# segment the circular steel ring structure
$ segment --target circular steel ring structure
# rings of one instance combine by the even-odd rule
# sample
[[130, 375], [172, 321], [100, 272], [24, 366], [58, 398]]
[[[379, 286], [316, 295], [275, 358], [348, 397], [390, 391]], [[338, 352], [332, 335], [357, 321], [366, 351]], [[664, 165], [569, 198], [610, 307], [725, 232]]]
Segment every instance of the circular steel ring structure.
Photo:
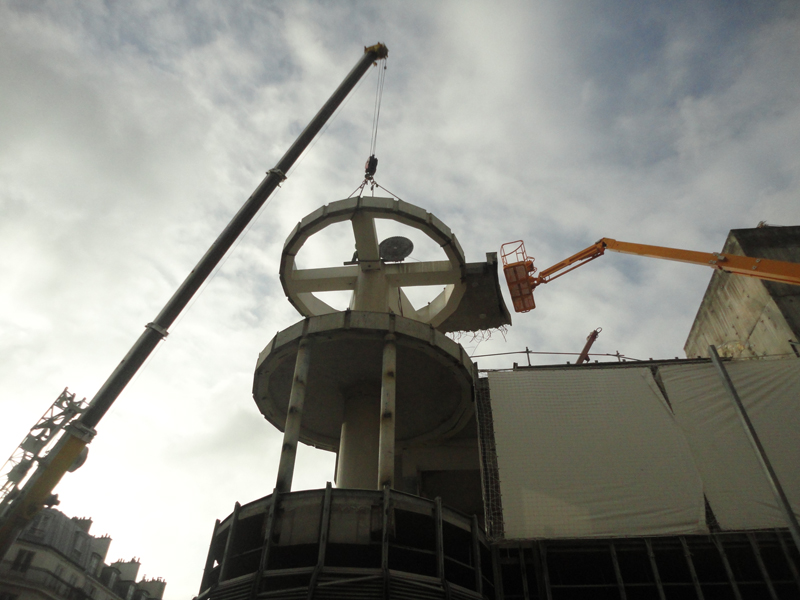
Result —
[[[316, 316], [338, 312], [313, 294], [316, 292], [353, 290], [355, 297], [361, 294], [364, 304], [350, 307], [359, 310], [375, 310], [381, 312], [393, 312], [437, 327], [455, 311], [465, 291], [465, 260], [463, 251], [454, 234], [442, 221], [420, 207], [393, 198], [355, 197], [331, 203], [316, 210], [301, 220], [285, 242], [280, 264], [280, 279], [288, 299], [303, 316]], [[447, 260], [410, 263], [387, 264], [381, 260], [374, 223], [375, 219], [390, 219], [422, 231], [443, 249]], [[357, 264], [319, 269], [296, 269], [295, 257], [309, 237], [330, 225], [347, 220], [352, 222], [358, 259]], [[402, 292], [402, 287], [437, 285], [445, 285], [444, 290], [426, 306], [415, 309]]]
[[308, 341], [310, 364], [300, 440], [309, 445], [332, 451], [338, 451], [345, 400], [353, 394], [365, 394], [379, 398], [381, 382], [381, 356], [385, 337], [390, 334], [395, 336], [397, 347], [397, 395], [396, 438], [399, 445], [446, 438], [458, 432], [468, 421], [472, 413], [474, 365], [462, 347], [431, 326], [393, 314], [352, 311], [346, 311], [308, 318], [278, 333], [260, 354], [255, 372], [253, 394], [260, 411], [278, 430], [284, 430], [298, 348], [301, 338]]

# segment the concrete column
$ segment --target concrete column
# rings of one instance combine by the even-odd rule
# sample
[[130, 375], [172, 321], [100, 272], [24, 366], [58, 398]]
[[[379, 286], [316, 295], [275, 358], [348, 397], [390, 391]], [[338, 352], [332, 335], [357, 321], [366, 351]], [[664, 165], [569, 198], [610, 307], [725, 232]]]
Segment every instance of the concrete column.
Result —
[[396, 393], [396, 360], [397, 356], [395, 338], [394, 334], [388, 334], [385, 338], [385, 343], [383, 351], [380, 421], [379, 452], [378, 457], [378, 490], [385, 486], [394, 487], [395, 457], [395, 415]]
[[360, 270], [355, 284], [353, 296], [351, 300], [350, 306], [351, 310], [373, 312], [389, 312], [389, 286], [382, 268], [379, 266], [371, 270]]
[[345, 398], [343, 419], [338, 457], [338, 465], [336, 483], [338, 488], [349, 488], [374, 490], [377, 488], [380, 406], [379, 392], [376, 385], [369, 388], [348, 393]]
[[297, 446], [299, 438], [310, 358], [307, 339], [301, 339], [298, 349], [284, 432], [284, 437], [279, 464], [276, 484], [275, 488], [279, 493], [290, 492], [291, 488], [296, 457]]

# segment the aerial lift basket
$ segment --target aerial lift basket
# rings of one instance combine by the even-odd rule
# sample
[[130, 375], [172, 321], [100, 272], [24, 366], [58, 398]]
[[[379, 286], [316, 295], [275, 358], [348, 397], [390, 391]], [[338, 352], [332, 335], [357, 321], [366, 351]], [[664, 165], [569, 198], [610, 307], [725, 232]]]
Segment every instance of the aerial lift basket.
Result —
[[530, 278], [537, 270], [533, 265], [534, 259], [526, 254], [523, 240], [519, 240], [501, 245], [501, 255], [504, 273], [510, 292], [515, 312], [527, 312], [535, 308], [533, 289]]

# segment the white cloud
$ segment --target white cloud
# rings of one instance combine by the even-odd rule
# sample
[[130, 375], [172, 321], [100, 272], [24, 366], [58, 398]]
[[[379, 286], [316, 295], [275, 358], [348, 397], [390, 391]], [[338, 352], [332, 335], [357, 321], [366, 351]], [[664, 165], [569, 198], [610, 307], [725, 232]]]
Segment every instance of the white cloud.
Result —
[[[363, 45], [383, 41], [390, 49], [378, 144], [378, 181], [399, 196], [436, 214], [456, 232], [471, 262], [508, 241], [521, 238], [543, 268], [603, 237], [716, 251], [730, 228], [800, 222], [798, 14], [784, 7], [748, 15], [711, 4], [704, 8], [567, 3], [302, 3], [170, 4], [144, 2], [0, 4], [0, 279], [0, 410], [0, 438], [9, 452], [64, 386], [90, 397], [225, 225], [357, 60]], [[274, 198], [99, 427], [86, 467], [65, 479], [59, 489], [67, 514], [95, 516], [96, 530], [113, 536], [112, 557], [142, 556], [144, 572], [168, 579], [167, 599], [195, 594], [214, 519], [228, 515], [235, 501], [246, 502], [272, 491], [281, 436], [258, 413], [249, 393], [256, 356], [274, 334], [299, 319], [281, 291], [276, 269], [283, 241], [298, 220], [321, 205], [345, 197], [360, 183], [368, 151], [375, 79], [371, 72]], [[578, 352], [591, 329], [604, 327], [593, 351], [659, 358], [678, 356], [711, 272], [695, 267], [611, 254], [537, 291], [537, 310], [516, 316], [507, 336], [464, 345], [480, 354], [521, 350]], [[332, 456], [302, 449], [295, 485], [321, 487], [333, 474]], [[479, 359], [482, 367], [508, 366], [521, 356]], [[574, 357], [535, 356], [535, 362], [563, 362]]]

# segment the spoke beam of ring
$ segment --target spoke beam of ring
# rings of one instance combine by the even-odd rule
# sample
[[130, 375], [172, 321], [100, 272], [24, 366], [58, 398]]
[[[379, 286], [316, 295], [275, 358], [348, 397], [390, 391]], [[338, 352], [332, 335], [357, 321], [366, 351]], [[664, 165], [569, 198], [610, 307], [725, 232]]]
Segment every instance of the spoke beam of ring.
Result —
[[291, 289], [296, 293], [353, 290], [358, 277], [359, 267], [355, 265], [351, 266], [296, 270], [292, 272]]
[[363, 213], [355, 213], [352, 218], [351, 221], [355, 239], [359, 262], [364, 263], [370, 263], [380, 261], [379, 245], [374, 220]]

